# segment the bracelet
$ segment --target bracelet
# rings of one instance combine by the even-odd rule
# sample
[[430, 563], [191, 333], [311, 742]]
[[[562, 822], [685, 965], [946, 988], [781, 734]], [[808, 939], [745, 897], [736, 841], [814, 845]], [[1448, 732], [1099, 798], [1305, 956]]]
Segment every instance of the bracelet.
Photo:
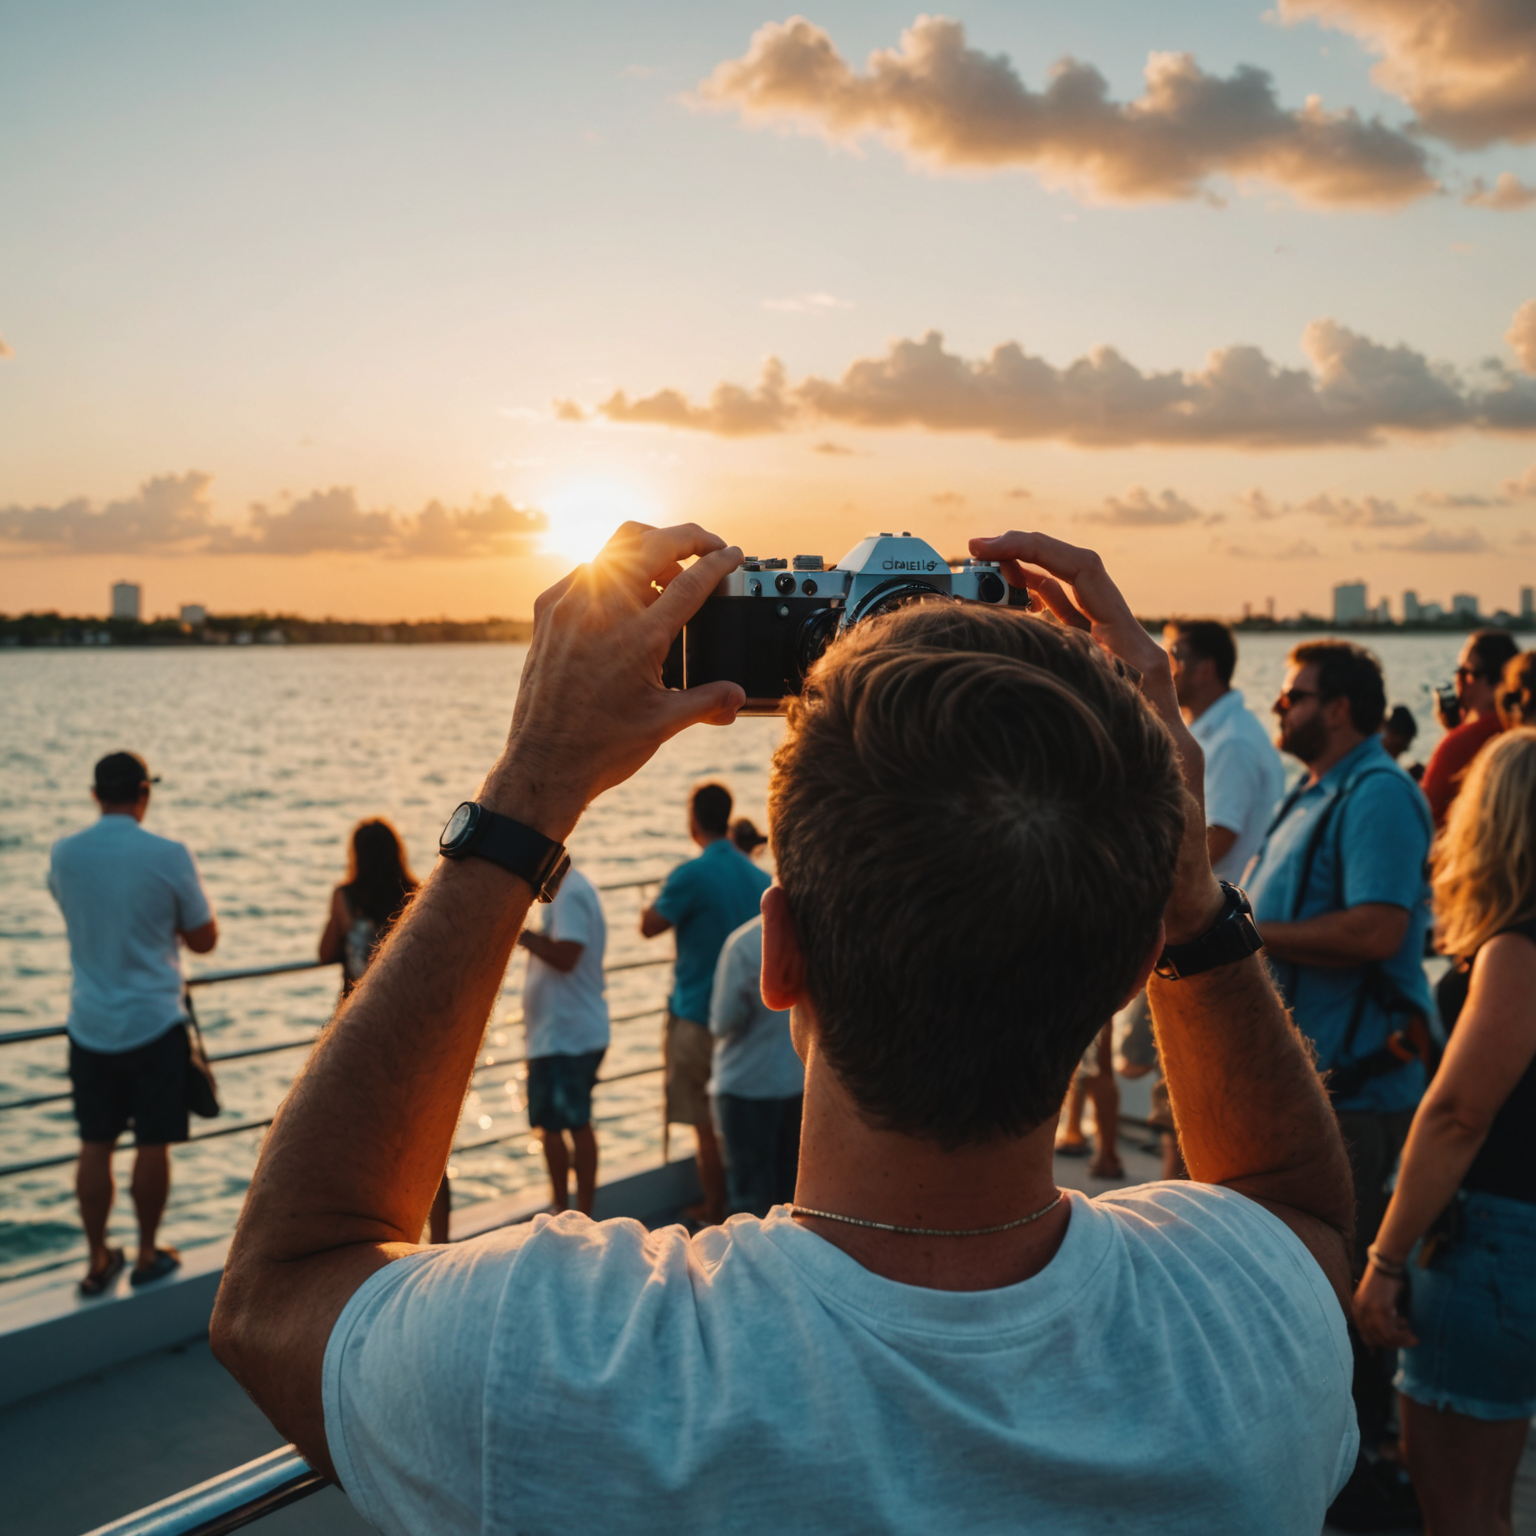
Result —
[[1371, 1265], [1388, 1278], [1397, 1279], [1404, 1279], [1407, 1275], [1406, 1263], [1388, 1258], [1373, 1245], [1367, 1248], [1367, 1256]]

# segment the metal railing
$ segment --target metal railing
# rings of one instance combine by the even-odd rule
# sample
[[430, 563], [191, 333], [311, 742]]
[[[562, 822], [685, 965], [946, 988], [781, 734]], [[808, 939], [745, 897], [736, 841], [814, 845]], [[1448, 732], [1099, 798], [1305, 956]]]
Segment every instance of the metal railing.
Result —
[[291, 1444], [93, 1530], [87, 1536], [222, 1536], [329, 1486], [329, 1479], [309, 1466]]
[[[186, 978], [186, 987], [191, 988], [329, 968], [341, 962], [316, 959], [204, 973]], [[210, 1064], [223, 1063], [313, 1046], [324, 1030], [302, 1038], [209, 1055]], [[77, 1163], [78, 1151], [0, 1165], [0, 1179]], [[208, 1130], [187, 1138], [187, 1145], [263, 1129], [271, 1125], [273, 1115]], [[0, 1033], [0, 1047], [67, 1035], [66, 1025]], [[67, 1090], [0, 1103], [0, 1114], [70, 1100], [71, 1092]], [[671, 954], [604, 966], [604, 976], [672, 964], [675, 957]], [[482, 1150], [525, 1133], [514, 1130], [493, 1137], [452, 1147], [453, 1155]], [[602, 893], [660, 885], [662, 876], [598, 886]], [[517, 1066], [526, 1062], [523, 1056], [501, 1057], [490, 1054], [475, 1066], [476, 1075], [492, 1066]], [[598, 1085], [620, 1082], [662, 1071], [661, 1064], [597, 1079]], [[661, 1014], [663, 1005], [611, 1018], [610, 1023], [617, 1025]], [[489, 1086], [500, 1086], [508, 1080], [504, 1078]], [[133, 1149], [127, 1146], [117, 1149], [125, 1153]], [[522, 1021], [508, 1021], [513, 1028]]]

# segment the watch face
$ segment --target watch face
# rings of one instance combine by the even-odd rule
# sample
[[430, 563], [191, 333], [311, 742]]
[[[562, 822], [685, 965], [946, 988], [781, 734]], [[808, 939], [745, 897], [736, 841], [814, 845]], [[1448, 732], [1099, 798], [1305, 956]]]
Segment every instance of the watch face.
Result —
[[440, 839], [440, 848], [445, 851], [454, 849], [467, 835], [472, 829], [477, 818], [478, 806], [472, 802], [464, 802], [457, 807], [444, 829]]

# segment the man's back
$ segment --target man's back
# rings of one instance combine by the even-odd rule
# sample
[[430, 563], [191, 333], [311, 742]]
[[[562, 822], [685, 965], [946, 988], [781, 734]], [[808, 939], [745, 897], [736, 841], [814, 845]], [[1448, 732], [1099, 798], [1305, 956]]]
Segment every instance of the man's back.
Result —
[[69, 1028], [72, 1039], [93, 1050], [116, 1053], [149, 1043], [182, 1017], [182, 981], [177, 935], [207, 924], [212, 915], [191, 854], [183, 844], [146, 831], [131, 815], [105, 814], [91, 826], [54, 844], [48, 883], [64, 914], [69, 936], [73, 974]]
[[697, 857], [671, 871], [653, 907], [676, 931], [677, 964], [671, 1005], [674, 1015], [707, 1025], [716, 962], [727, 936], [758, 913], [762, 893], [772, 883], [770, 877], [724, 837], [711, 842]]
[[608, 1531], [1097, 1531], [1116, 1521], [1143, 1532], [1315, 1531], [1355, 1457], [1349, 1351], [1339, 1307], [1319, 1267], [1285, 1226], [1246, 1198], [1208, 1185], [1155, 1185], [1090, 1202], [1075, 1195], [1066, 1240], [1041, 1274], [1000, 1290], [957, 1294], [884, 1280], [785, 1215], [736, 1219], [689, 1242], [678, 1227], [648, 1235], [634, 1222], [545, 1221], [390, 1266], [359, 1290], [333, 1332], [325, 1363], [326, 1436], [352, 1500], [383, 1530], [574, 1530], [598, 1522]]
[[565, 973], [534, 955], [530, 956], [523, 1002], [527, 1054], [530, 1059], [554, 1054], [575, 1055], [605, 1048], [609, 1042], [609, 1016], [605, 995], [604, 959], [607, 927], [597, 891], [585, 875], [573, 867], [568, 871], [555, 898], [545, 911], [543, 936], [555, 942], [574, 942], [583, 946], [573, 969]]
[[1260, 721], [1245, 706], [1241, 692], [1231, 688], [1192, 723], [1191, 732], [1205, 753], [1205, 792], [1207, 825], [1226, 828], [1236, 835], [1233, 846], [1214, 866], [1219, 877], [1239, 884], [1253, 855], [1257, 852], [1284, 787], [1284, 770], [1281, 758]]

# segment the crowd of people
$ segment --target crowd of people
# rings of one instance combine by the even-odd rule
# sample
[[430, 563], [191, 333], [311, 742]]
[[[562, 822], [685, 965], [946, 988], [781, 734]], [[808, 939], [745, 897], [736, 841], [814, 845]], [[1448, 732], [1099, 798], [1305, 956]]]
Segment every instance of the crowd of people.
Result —
[[[1503, 1531], [1536, 1393], [1536, 655], [1492, 629], [1468, 637], [1422, 779], [1399, 764], [1417, 733], [1368, 649], [1340, 638], [1297, 644], [1274, 702], [1275, 740], [1237, 689], [1234, 633], [1214, 620], [1169, 624], [1160, 647], [1135, 623], [1096, 557], [1036, 534], [975, 541], [1057, 621], [930, 603], [860, 626], [817, 666], [774, 763], [769, 843], [717, 782], [695, 787], [686, 811], [697, 855], [674, 869], [639, 919], [646, 939], [673, 932], [677, 955], [663, 1034], [665, 1124], [692, 1127], [703, 1199], [676, 1239], [571, 1225], [592, 1213], [599, 1165], [591, 1097], [609, 1040], [602, 902], [578, 869], [549, 888], [486, 859], [450, 859], [423, 885], [388, 822], [359, 824], [319, 948], [345, 974], [338, 1018], [266, 1142], [214, 1326], [219, 1353], [273, 1418], [382, 1530], [569, 1524], [573, 1490], [535, 1487], [516, 1460], [528, 1379], [583, 1428], [570, 1476], [588, 1496], [671, 1500], [669, 1522], [736, 1510], [740, 1527], [929, 1529], [941, 1491], [956, 1518], [1076, 1530], [1156, 1496], [1192, 1530], [1368, 1527], [1420, 1510], [1431, 1533]], [[185, 1139], [188, 1057], [177, 946], [211, 950], [218, 931], [188, 850], [141, 828], [152, 782], [142, 759], [118, 752], [96, 767], [97, 825], [55, 846], [50, 884], [66, 915], [75, 969], [69, 1033], [91, 1295], [106, 1291], [127, 1260], [106, 1244], [113, 1144], [134, 1126], [139, 1284], [179, 1262], [157, 1239], [173, 1142]], [[479, 804], [555, 846], [586, 804], [684, 724], [733, 714], [732, 684], [661, 695], [646, 661], [707, 589], [691, 578], [732, 555], [698, 530], [662, 530], [598, 561], [541, 616], [511, 741]], [[529, 1120], [544, 1147], [553, 1220], [448, 1250], [447, 1148], [489, 1005], [513, 944], [530, 952], [523, 1002]], [[1054, 1189], [1051, 1155], [1090, 1155], [1083, 1105], [1094, 1109], [1091, 1174], [1119, 1178], [1117, 1076], [1151, 1075], [1166, 1181], [1085, 1201]], [[638, 595], [619, 555], [669, 573], [681, 554], [702, 557], [655, 602]], [[553, 729], [550, 700], [579, 665], [591, 669], [584, 716]], [[738, 1452], [750, 1443], [797, 1476], [793, 1492], [744, 1480]], [[547, 1421], [525, 1462], [557, 1474], [570, 1459]], [[355, 1154], [314, 1169], [316, 1151], [351, 1127]], [[1140, 1413], [1170, 1394], [1182, 1405], [1165, 1426]], [[525, 772], [528, 742], [569, 756]], [[647, 1404], [697, 1404], [664, 1425]], [[1135, 1325], [1101, 1326], [1134, 1295]], [[1432, 995], [1425, 957], [1452, 961]], [[400, 1233], [432, 1238], [403, 1264]], [[484, 1472], [486, 1433], [509, 1468]], [[848, 1468], [848, 1436], [876, 1471]]]

